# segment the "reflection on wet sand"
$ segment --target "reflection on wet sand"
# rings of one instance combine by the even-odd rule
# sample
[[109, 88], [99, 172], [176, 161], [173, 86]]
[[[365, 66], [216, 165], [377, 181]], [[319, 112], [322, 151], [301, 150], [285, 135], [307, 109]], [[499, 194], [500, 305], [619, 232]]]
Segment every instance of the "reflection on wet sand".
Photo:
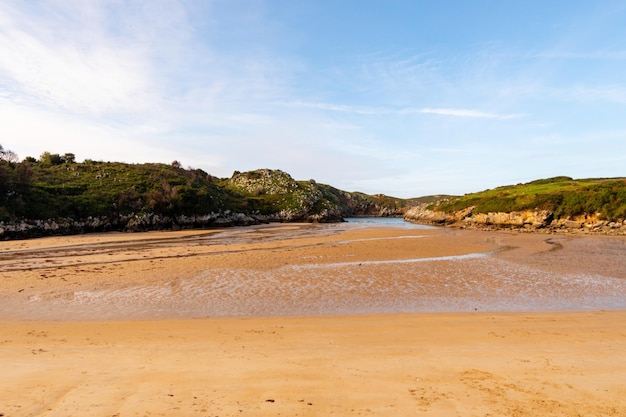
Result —
[[[5, 278], [1, 296], [0, 317], [38, 319], [119, 319], [180, 317], [320, 315], [423, 312], [593, 310], [626, 308], [626, 287], [623, 239], [598, 237], [561, 238], [505, 232], [472, 232], [430, 228], [376, 228], [347, 225], [268, 225], [258, 227], [199, 232], [194, 231], [132, 235], [113, 234], [57, 238], [28, 242], [4, 242], [0, 254], [0, 267]], [[590, 257], [597, 246], [604, 247], [602, 252]]]

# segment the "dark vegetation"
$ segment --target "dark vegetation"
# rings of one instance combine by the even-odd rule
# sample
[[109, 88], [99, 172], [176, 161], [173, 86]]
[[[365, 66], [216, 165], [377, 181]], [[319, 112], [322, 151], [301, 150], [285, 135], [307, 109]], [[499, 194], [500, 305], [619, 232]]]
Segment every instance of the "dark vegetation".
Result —
[[570, 218], [581, 215], [599, 213], [604, 220], [613, 221], [626, 219], [626, 178], [574, 179], [562, 176], [534, 181], [527, 183], [500, 187], [459, 197], [449, 198], [433, 204], [428, 208], [452, 213], [475, 205], [474, 213], [507, 212], [539, 209], [552, 211], [555, 218]]
[[438, 194], [436, 195], [432, 195], [413, 198], [407, 200], [410, 206], [414, 206], [424, 204], [432, 204], [444, 200], [448, 200], [457, 197], [450, 195]]
[[16, 154], [0, 146], [0, 221], [6, 221], [66, 218], [81, 220], [98, 217], [117, 218], [124, 216], [151, 214], [173, 217], [184, 215], [188, 216], [230, 212], [271, 217], [272, 221], [335, 221], [353, 215], [400, 216], [409, 205], [430, 204], [429, 208], [450, 213], [474, 206], [474, 213], [505, 212], [541, 209], [553, 212], [556, 219], [599, 213], [606, 221], [626, 220], [626, 178], [588, 179], [575, 180], [569, 177], [557, 177], [497, 188], [458, 197], [446, 196], [431, 196], [407, 200], [399, 199], [379, 194], [371, 195], [355, 192], [346, 192], [313, 180], [297, 181], [282, 171], [264, 169], [242, 173], [236, 171], [231, 178], [217, 178], [199, 169], [184, 169], [179, 162], [135, 164], [87, 160], [78, 163], [73, 153], [57, 154], [45, 152], [38, 158], [28, 157], [20, 162]]
[[225, 212], [265, 215], [283, 212], [288, 220], [298, 220], [307, 215], [332, 212], [339, 216], [378, 214], [383, 207], [391, 214], [400, 215], [394, 211], [408, 204], [403, 200], [380, 195], [370, 196], [359, 193], [348, 193], [314, 181], [295, 181], [286, 173], [276, 170], [260, 170], [242, 173], [236, 171], [231, 178], [217, 178], [199, 169], [184, 169], [177, 160], [169, 164], [150, 163], [136, 164], [87, 160], [78, 163], [73, 153], [57, 154], [45, 152], [38, 158], [28, 157], [20, 162], [16, 154], [0, 147], [0, 220], [72, 218], [78, 220], [94, 217], [115, 217], [150, 213], [164, 216], [197, 215]]
[[136, 165], [112, 162], [87, 161], [77, 164], [69, 153], [64, 156], [45, 153], [38, 161], [30, 157], [19, 163], [1, 163], [0, 170], [0, 219], [6, 220], [18, 218], [39, 219], [66, 217], [81, 219], [93, 216], [117, 216], [123, 214], [150, 212], [168, 215], [174, 213], [191, 214], [200, 210], [208, 212], [220, 210], [227, 202], [215, 179], [201, 170], [185, 170], [174, 164], [142, 164]]

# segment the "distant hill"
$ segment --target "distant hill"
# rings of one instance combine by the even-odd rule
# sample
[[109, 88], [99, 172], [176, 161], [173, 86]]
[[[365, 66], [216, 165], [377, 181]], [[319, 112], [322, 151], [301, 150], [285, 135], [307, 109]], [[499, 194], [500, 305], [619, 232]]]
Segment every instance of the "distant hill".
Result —
[[553, 211], [555, 218], [570, 217], [586, 214], [599, 214], [604, 220], [624, 220], [626, 216], [626, 178], [573, 179], [569, 177], [562, 176], [538, 180], [523, 184], [504, 186], [493, 189], [444, 200], [432, 205], [431, 208], [447, 212], [459, 211], [474, 205], [474, 213], [503, 212], [508, 212], [539, 209]]
[[235, 171], [230, 178], [218, 178], [198, 169], [185, 169], [176, 160], [169, 165], [156, 163], [134, 164], [88, 160], [78, 163], [70, 152], [62, 155], [45, 152], [39, 159], [27, 158], [20, 162], [16, 155], [0, 146], [0, 239], [113, 230], [131, 231], [254, 224], [264, 222], [335, 222], [351, 216], [404, 216], [407, 220], [425, 223], [482, 226], [494, 225], [531, 228], [564, 227], [626, 228], [626, 178], [573, 179], [569, 177], [557, 177], [501, 187], [461, 196], [435, 195], [409, 199], [400, 199], [380, 194], [370, 195], [358, 192], [348, 192], [312, 180], [296, 180], [281, 170], [261, 169], [245, 172]]
[[31, 224], [37, 221], [55, 219], [54, 225], [43, 226], [47, 231], [41, 234], [68, 233], [108, 230], [146, 230], [158, 228], [172, 228], [218, 226], [276, 221], [332, 222], [341, 221], [344, 217], [364, 215], [387, 216], [401, 216], [409, 205], [406, 200], [385, 196], [343, 191], [313, 180], [297, 181], [281, 170], [262, 169], [246, 172], [236, 172], [229, 178], [217, 178], [199, 169], [185, 169], [176, 161], [169, 165], [156, 163], [136, 164], [87, 160], [81, 163], [76, 162], [73, 154], [56, 154], [44, 153], [39, 160], [28, 158], [19, 163], [14, 155], [10, 158], [0, 156], [0, 220], [6, 223], [25, 222]]
[[593, 228], [605, 230], [625, 228], [626, 215], [626, 178], [606, 178], [574, 179], [562, 176], [534, 181], [528, 183], [505, 186], [457, 197], [451, 197], [429, 204], [423, 204], [406, 212], [405, 218], [412, 221], [441, 224], [451, 224], [468, 226], [483, 225], [541, 228], [549, 227], [556, 228]]
[[424, 204], [431, 204], [439, 202], [439, 201], [452, 199], [457, 197], [457, 196], [442, 194], [438, 194], [436, 195], [432, 195], [413, 198], [407, 199], [408, 205], [414, 206]]

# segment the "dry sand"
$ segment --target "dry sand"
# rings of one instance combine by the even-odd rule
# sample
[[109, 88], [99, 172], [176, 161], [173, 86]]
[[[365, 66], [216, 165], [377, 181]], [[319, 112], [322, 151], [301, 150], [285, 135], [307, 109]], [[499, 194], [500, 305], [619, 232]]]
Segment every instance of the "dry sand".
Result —
[[626, 240], [618, 237], [554, 236], [508, 232], [473, 232], [444, 229], [354, 229], [339, 225], [273, 225], [241, 229], [133, 234], [103, 234], [0, 243], [0, 416], [314, 416], [321, 415], [455, 416], [626, 416]]

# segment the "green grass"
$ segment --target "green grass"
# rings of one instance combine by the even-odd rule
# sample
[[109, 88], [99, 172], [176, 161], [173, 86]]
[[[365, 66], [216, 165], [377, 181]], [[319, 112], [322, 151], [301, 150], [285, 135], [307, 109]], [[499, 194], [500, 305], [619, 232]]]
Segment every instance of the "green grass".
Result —
[[[12, 190], [0, 204], [4, 208], [3, 217], [39, 219], [62, 217], [81, 219], [91, 216], [113, 216], [143, 212], [191, 214], [201, 212], [219, 211], [223, 206], [223, 193], [216, 184], [216, 179], [201, 170], [186, 170], [163, 164], [132, 164], [88, 161], [83, 163], [64, 163], [53, 165], [41, 163], [23, 162], [9, 169], [5, 166], [5, 170], [9, 173], [6, 180], [0, 187]], [[18, 180], [16, 173], [18, 169], [27, 170], [29, 174]]]
[[567, 177], [556, 177], [534, 181], [527, 183], [500, 187], [449, 199], [431, 205], [429, 208], [446, 212], [453, 212], [473, 206], [476, 213], [500, 212], [507, 212], [539, 209], [552, 211], [556, 218], [570, 217], [579, 215], [600, 213], [602, 218], [613, 221], [626, 219], [626, 179], [622, 178], [590, 179], [574, 179]]
[[230, 178], [216, 178], [199, 169], [183, 169], [177, 162], [170, 165], [154, 163], [130, 164], [116, 162], [88, 161], [77, 163], [66, 155], [58, 158], [53, 154], [39, 161], [32, 158], [22, 162], [0, 160], [0, 220], [66, 218], [79, 220], [99, 216], [113, 217], [133, 214], [152, 213], [170, 216], [216, 213], [228, 210], [248, 214], [273, 214], [283, 211], [297, 217], [331, 211], [345, 215], [377, 213], [382, 207], [393, 210], [406, 207], [417, 202], [431, 202], [443, 197], [447, 197], [430, 205], [431, 209], [452, 212], [474, 206], [477, 213], [518, 211], [539, 209], [552, 211], [555, 218], [598, 213], [606, 220], [622, 220], [626, 218], [626, 178], [577, 179], [557, 177], [497, 188], [458, 197], [436, 196], [405, 200], [379, 194], [371, 195], [355, 192], [347, 192], [313, 181], [296, 181], [288, 174], [278, 170], [258, 170], [241, 173], [237, 172]]
[[140, 164], [94, 161], [90, 160], [80, 163], [52, 156], [38, 161], [33, 158], [19, 163], [0, 162], [0, 220], [66, 218], [81, 220], [89, 217], [106, 216], [111, 218], [133, 214], [154, 213], [168, 216], [216, 213], [228, 210], [241, 213], [270, 215], [284, 211], [296, 218], [328, 211], [345, 213], [349, 210], [348, 195], [362, 205], [377, 204], [394, 207], [405, 204], [403, 200], [382, 196], [369, 196], [358, 193], [347, 193], [330, 186], [310, 181], [295, 181], [289, 174], [276, 170], [259, 170], [241, 173], [237, 172], [230, 178], [216, 178], [199, 169], [183, 169], [176, 162], [170, 165], [153, 163]]

